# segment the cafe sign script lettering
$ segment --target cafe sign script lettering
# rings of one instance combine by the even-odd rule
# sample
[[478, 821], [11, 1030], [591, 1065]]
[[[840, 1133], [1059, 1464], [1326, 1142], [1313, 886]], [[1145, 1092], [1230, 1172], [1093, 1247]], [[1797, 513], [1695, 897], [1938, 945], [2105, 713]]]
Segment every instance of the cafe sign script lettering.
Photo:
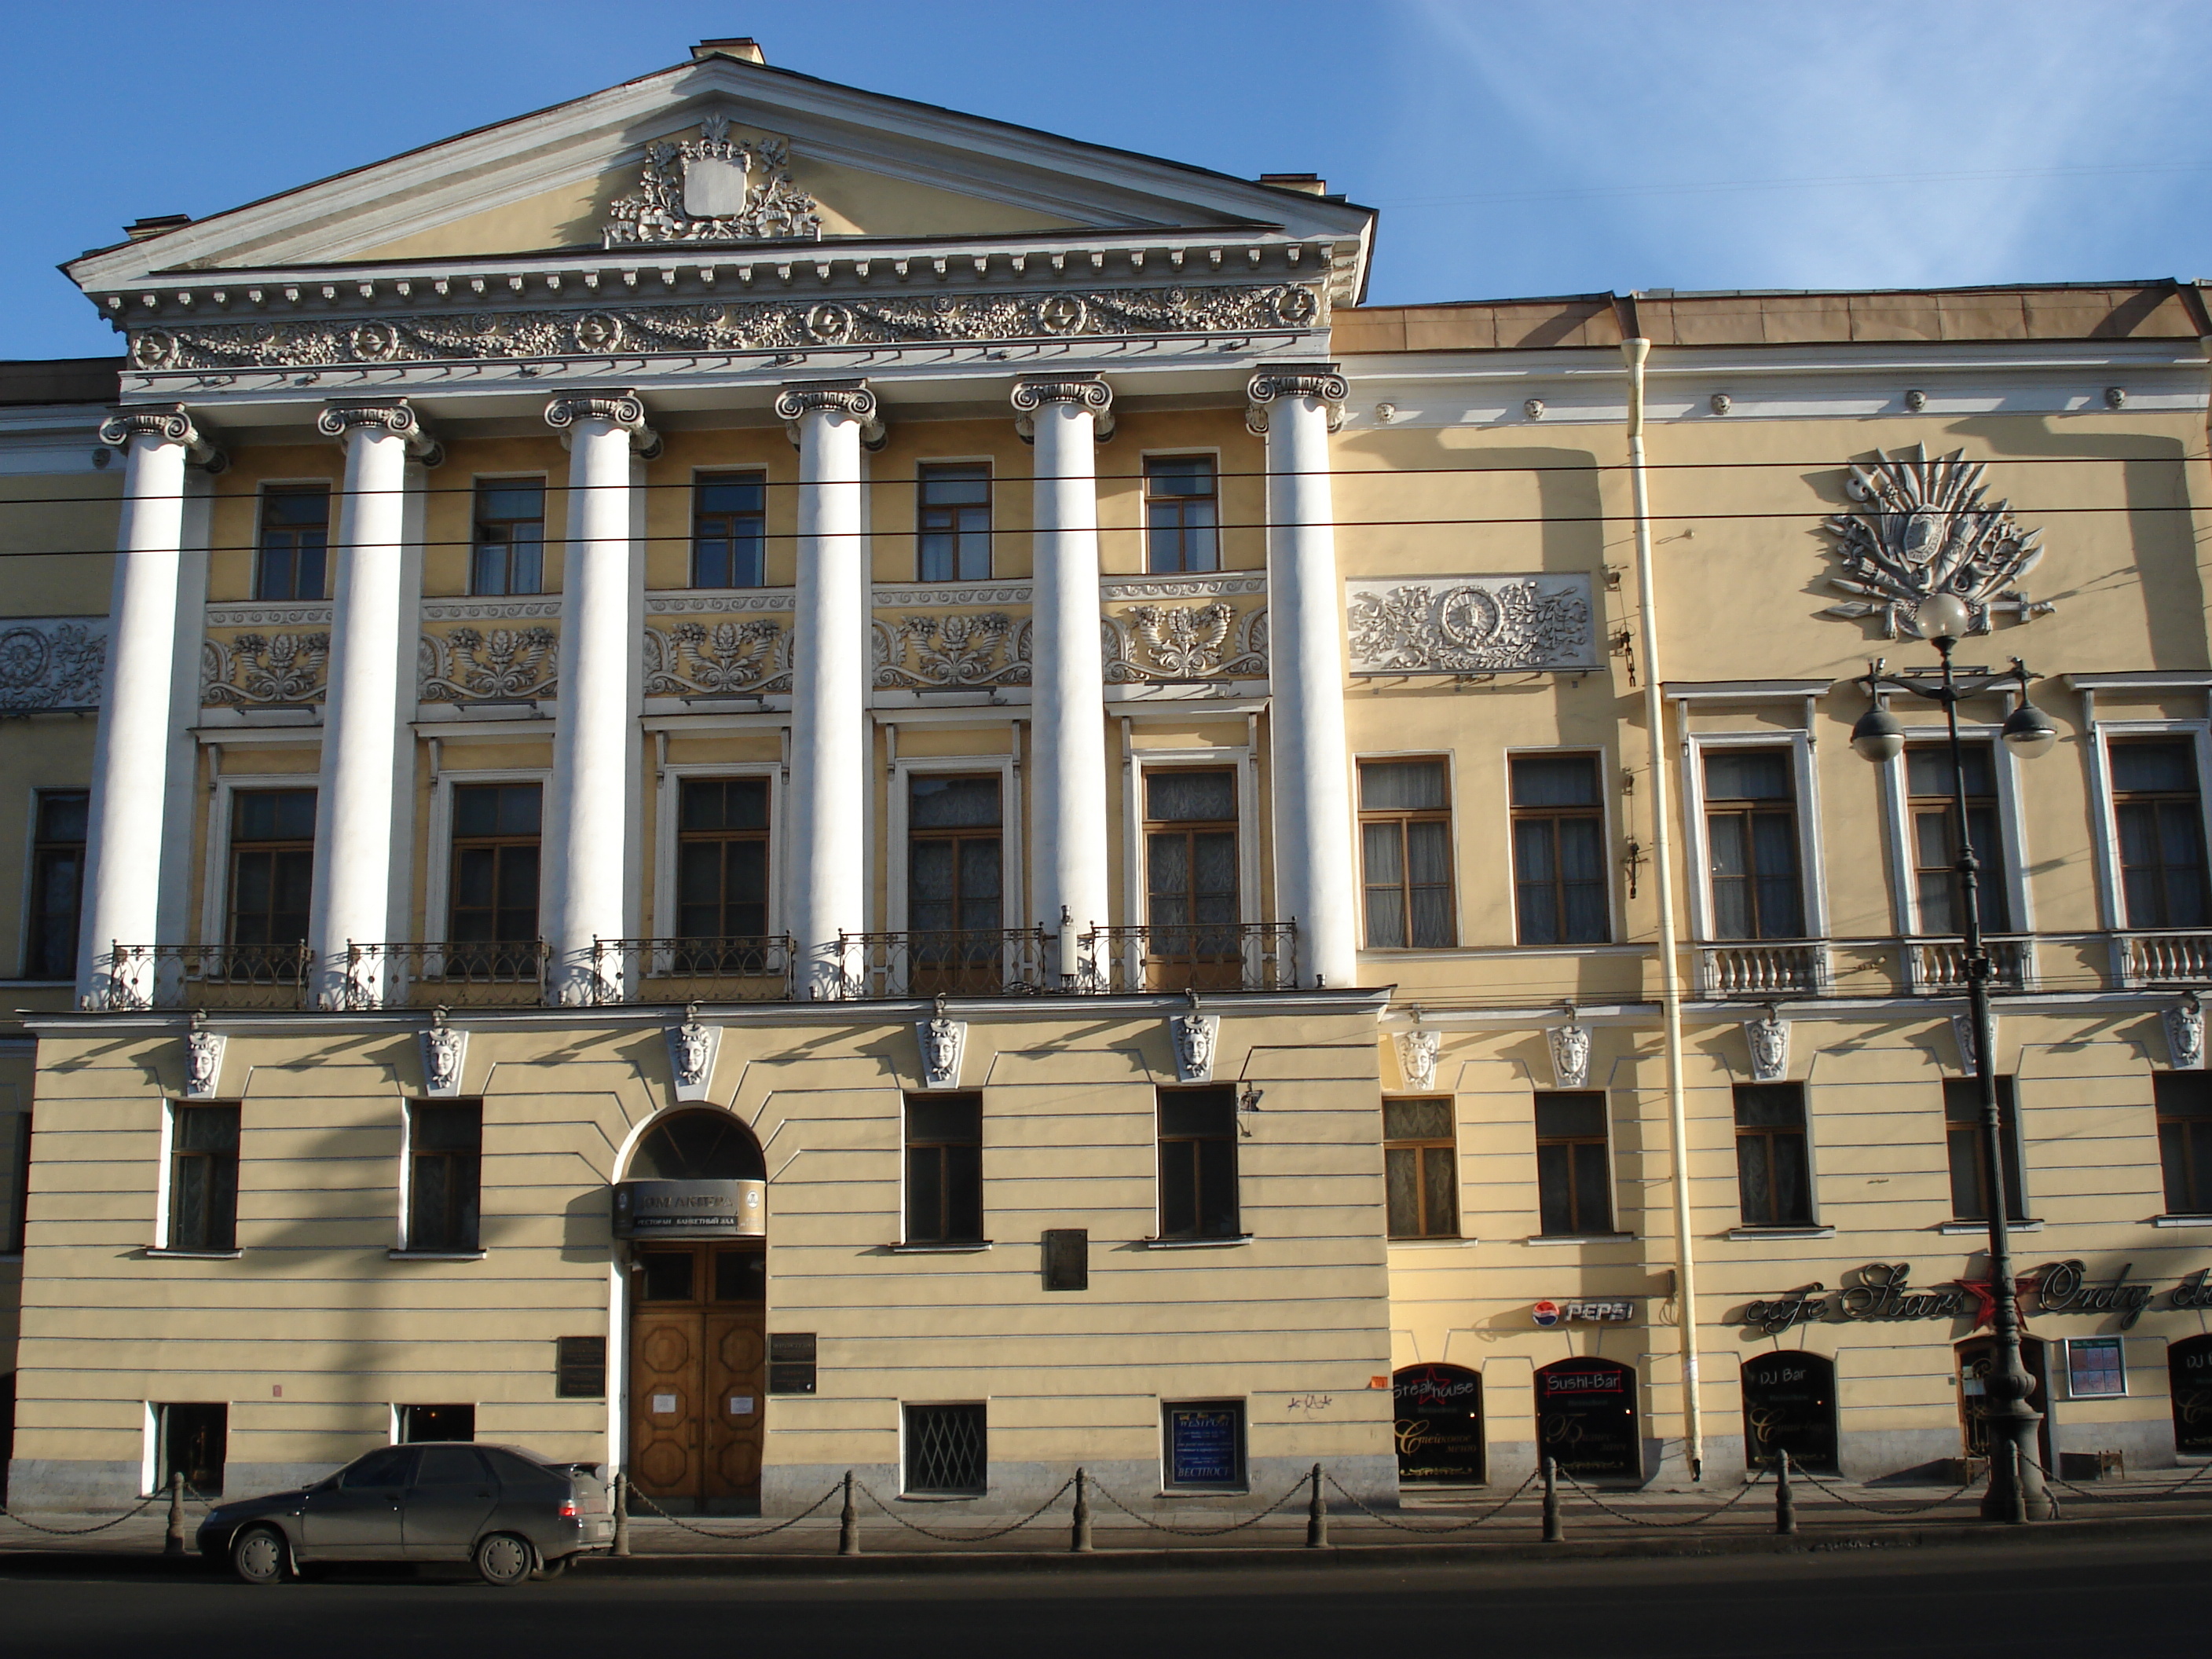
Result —
[[[1747, 1304], [1739, 1322], [1776, 1335], [1796, 1325], [1822, 1321], [1892, 1320], [1958, 1317], [1972, 1315], [1986, 1321], [1990, 1293], [1986, 1284], [1958, 1281], [1923, 1289], [1909, 1286], [1911, 1263], [1871, 1263], [1857, 1271], [1856, 1282], [1832, 1293], [1820, 1282], [1774, 1298]], [[2154, 1285], [2129, 1279], [2130, 1262], [2108, 1277], [2094, 1277], [2080, 1260], [2051, 1263], [2016, 1282], [2027, 1311], [2043, 1315], [2075, 1314], [2118, 1315], [2122, 1328], [2130, 1328], [2158, 1293]], [[2212, 1310], [2212, 1269], [2198, 1269], [2167, 1292], [2167, 1304], [2174, 1310]]]

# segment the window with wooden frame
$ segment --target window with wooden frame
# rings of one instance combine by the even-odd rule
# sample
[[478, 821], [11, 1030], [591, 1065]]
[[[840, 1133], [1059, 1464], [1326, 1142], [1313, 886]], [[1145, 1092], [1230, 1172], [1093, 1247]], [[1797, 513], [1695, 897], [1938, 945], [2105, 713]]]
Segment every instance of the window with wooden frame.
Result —
[[1798, 939], [1805, 936], [1793, 760], [1788, 749], [1713, 748], [1703, 757], [1713, 937], [1717, 939]]
[[1365, 944], [1368, 948], [1448, 948], [1456, 944], [1448, 764], [1440, 759], [1364, 761], [1358, 763]]
[[[1955, 866], [1960, 848], [1954, 774], [1948, 744], [1911, 746], [1905, 755], [1919, 933], [1934, 935], [1959, 935], [1964, 932], [1964, 893]], [[2007, 883], [2002, 879], [2008, 857], [1997, 803], [1993, 748], [1988, 743], [1963, 745], [1963, 774], [1966, 795], [1966, 823], [1983, 875], [1978, 884], [1983, 927], [1990, 932], [2006, 933], [2011, 927]]]
[[1004, 892], [1001, 779], [996, 773], [979, 775], [909, 775], [908, 800], [908, 857], [907, 907], [914, 990], [924, 995], [988, 988], [1001, 967]]
[[30, 979], [68, 980], [75, 977], [81, 921], [89, 794], [82, 790], [38, 791], [35, 807], [24, 976]]
[[172, 1104], [170, 1184], [167, 1247], [176, 1251], [225, 1252], [235, 1249], [240, 1116], [238, 1104]]
[[695, 475], [693, 489], [693, 534], [691, 586], [702, 589], [751, 588], [764, 586], [766, 483], [764, 475], [756, 472], [718, 472]]
[[2186, 738], [2115, 738], [2107, 745], [2126, 924], [2136, 928], [2200, 927], [2212, 921], [2212, 901], [2209, 902], [2203, 806], [2193, 742]]
[[1212, 456], [1149, 456], [1144, 461], [1147, 571], [1157, 574], [1211, 572], [1219, 569], [1219, 521], [1217, 465]]
[[[1954, 1220], [1986, 1221], [1990, 1206], [1985, 1157], [1986, 1136], [1978, 1079], [1971, 1077], [1944, 1079], [1943, 1086], [1947, 1147]], [[2002, 1075], [1995, 1079], [1999, 1112], [2001, 1158], [2007, 1191], [2008, 1220], [2027, 1220], [2014, 1078]]]
[[988, 463], [942, 463], [921, 465], [917, 485], [917, 573], [920, 581], [987, 581], [992, 575], [992, 477]]
[[1388, 1231], [1391, 1238], [1456, 1237], [1459, 1229], [1456, 1200], [1456, 1151], [1450, 1099], [1386, 1099], [1382, 1103]]
[[1144, 775], [1147, 942], [1154, 988], [1200, 988], [1237, 982], [1240, 968], [1237, 780], [1234, 768], [1189, 769], [1148, 769]]
[[981, 1243], [984, 1238], [981, 1179], [981, 1097], [978, 1093], [908, 1096], [906, 1102], [906, 1243], [921, 1244]]
[[540, 858], [541, 787], [535, 782], [458, 785], [453, 787], [449, 939], [455, 943], [486, 945], [532, 944], [538, 939]]
[[318, 602], [325, 599], [331, 491], [327, 484], [264, 486], [260, 497], [260, 520], [255, 563], [254, 597], [262, 601]]
[[1733, 1091], [1741, 1220], [1745, 1226], [1810, 1226], [1814, 1223], [1805, 1097], [1802, 1084], [1737, 1085]]
[[415, 1102], [409, 1104], [409, 1200], [406, 1249], [412, 1252], [443, 1254], [475, 1253], [480, 1247], [482, 1103], [473, 1102]]
[[541, 480], [479, 480], [475, 484], [473, 524], [472, 593], [478, 595], [537, 594], [544, 592], [544, 506], [545, 486]]
[[1159, 1165], [1159, 1239], [1170, 1240], [1235, 1238], [1241, 1235], [1238, 1195], [1237, 1108], [1234, 1089], [1224, 1085], [1159, 1091], [1158, 1101], [1158, 1145]]
[[1509, 763], [1517, 941], [1525, 946], [1607, 943], [1610, 933], [1599, 757], [1583, 755], [1520, 755]]
[[2153, 1073], [2166, 1208], [2170, 1215], [2212, 1215], [2212, 1073], [2169, 1071]]
[[240, 790], [233, 794], [227, 936], [230, 945], [245, 949], [259, 947], [274, 955], [291, 952], [307, 939], [312, 888], [317, 791], [307, 789]]
[[676, 936], [687, 940], [762, 939], [768, 933], [769, 784], [765, 777], [686, 778], [678, 782]]
[[1614, 1232], [1610, 1170], [1607, 1095], [1602, 1091], [1540, 1091], [1534, 1098], [1540, 1235], [1554, 1237], [1600, 1236]]

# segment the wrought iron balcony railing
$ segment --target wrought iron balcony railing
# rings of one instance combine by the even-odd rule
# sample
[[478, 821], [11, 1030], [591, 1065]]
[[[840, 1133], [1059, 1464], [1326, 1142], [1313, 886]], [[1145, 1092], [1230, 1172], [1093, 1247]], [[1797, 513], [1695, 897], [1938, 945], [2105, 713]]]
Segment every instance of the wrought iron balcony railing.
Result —
[[108, 994], [101, 1000], [108, 1009], [290, 1010], [306, 1006], [312, 969], [306, 944], [126, 945], [118, 943], [112, 947]]
[[595, 939], [592, 952], [593, 979], [601, 1002], [780, 1001], [793, 998], [794, 941], [787, 935], [750, 937], [659, 938]]
[[1036, 927], [1012, 929], [914, 930], [839, 934], [843, 996], [854, 999], [1030, 994], [1058, 988], [1054, 935]]
[[1097, 928], [1081, 939], [1079, 988], [1108, 994], [1223, 990], [1269, 991], [1297, 989], [1294, 922], [1191, 924], [1170, 927], [1129, 926]]
[[542, 939], [523, 941], [465, 941], [349, 943], [347, 949], [343, 999], [348, 1007], [511, 1006], [543, 1003], [549, 951]]

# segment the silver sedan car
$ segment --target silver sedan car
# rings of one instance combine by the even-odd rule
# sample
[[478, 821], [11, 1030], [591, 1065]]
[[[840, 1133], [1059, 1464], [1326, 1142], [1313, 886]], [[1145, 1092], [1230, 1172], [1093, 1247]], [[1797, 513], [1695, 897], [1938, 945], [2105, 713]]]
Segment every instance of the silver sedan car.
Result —
[[305, 1488], [218, 1504], [198, 1528], [198, 1547], [210, 1559], [226, 1559], [248, 1583], [274, 1583], [302, 1566], [336, 1561], [471, 1561], [484, 1581], [501, 1587], [556, 1575], [576, 1556], [608, 1547], [615, 1528], [607, 1490], [595, 1465], [556, 1461], [518, 1447], [465, 1443], [428, 1443], [378, 1448], [323, 1480]]

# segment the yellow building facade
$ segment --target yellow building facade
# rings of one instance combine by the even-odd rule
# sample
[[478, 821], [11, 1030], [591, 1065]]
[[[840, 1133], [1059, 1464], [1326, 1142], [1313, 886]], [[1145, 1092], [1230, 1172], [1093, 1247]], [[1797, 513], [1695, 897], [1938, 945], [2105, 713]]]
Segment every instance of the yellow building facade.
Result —
[[[1983, 860], [2014, 1248], [2049, 1461], [2117, 1452], [2130, 1469], [2212, 1455], [2212, 1104], [2197, 990], [2211, 983], [2205, 295], [2172, 283], [1879, 295], [1619, 295], [1412, 307], [1361, 305], [1375, 216], [1303, 175], [1243, 181], [813, 81], [723, 41], [664, 73], [204, 221], [149, 221], [69, 270], [126, 340], [124, 359], [1, 365], [0, 847], [20, 848], [0, 936], [12, 987], [1, 1296], [15, 1401], [9, 1501], [24, 1508], [112, 1507], [179, 1472], [235, 1493], [311, 1476], [386, 1440], [477, 1436], [616, 1465], [664, 1505], [796, 1510], [850, 1468], [900, 1503], [1027, 1510], [1080, 1466], [1140, 1506], [1281, 1490], [1316, 1462], [1364, 1498], [1519, 1480], [1547, 1454], [1586, 1480], [1730, 1481], [1778, 1453], [1856, 1479], [1938, 1477], [1979, 1452], [1990, 1297], [1949, 755], [1934, 709], [1893, 695], [1904, 752], [1872, 766], [1852, 750], [1869, 670], [1932, 671], [1914, 605], [1941, 587], [1970, 601], [1962, 669], [2028, 672], [1963, 706], [1965, 823]], [[2023, 685], [2059, 740], [2032, 759], [1998, 738]]]

